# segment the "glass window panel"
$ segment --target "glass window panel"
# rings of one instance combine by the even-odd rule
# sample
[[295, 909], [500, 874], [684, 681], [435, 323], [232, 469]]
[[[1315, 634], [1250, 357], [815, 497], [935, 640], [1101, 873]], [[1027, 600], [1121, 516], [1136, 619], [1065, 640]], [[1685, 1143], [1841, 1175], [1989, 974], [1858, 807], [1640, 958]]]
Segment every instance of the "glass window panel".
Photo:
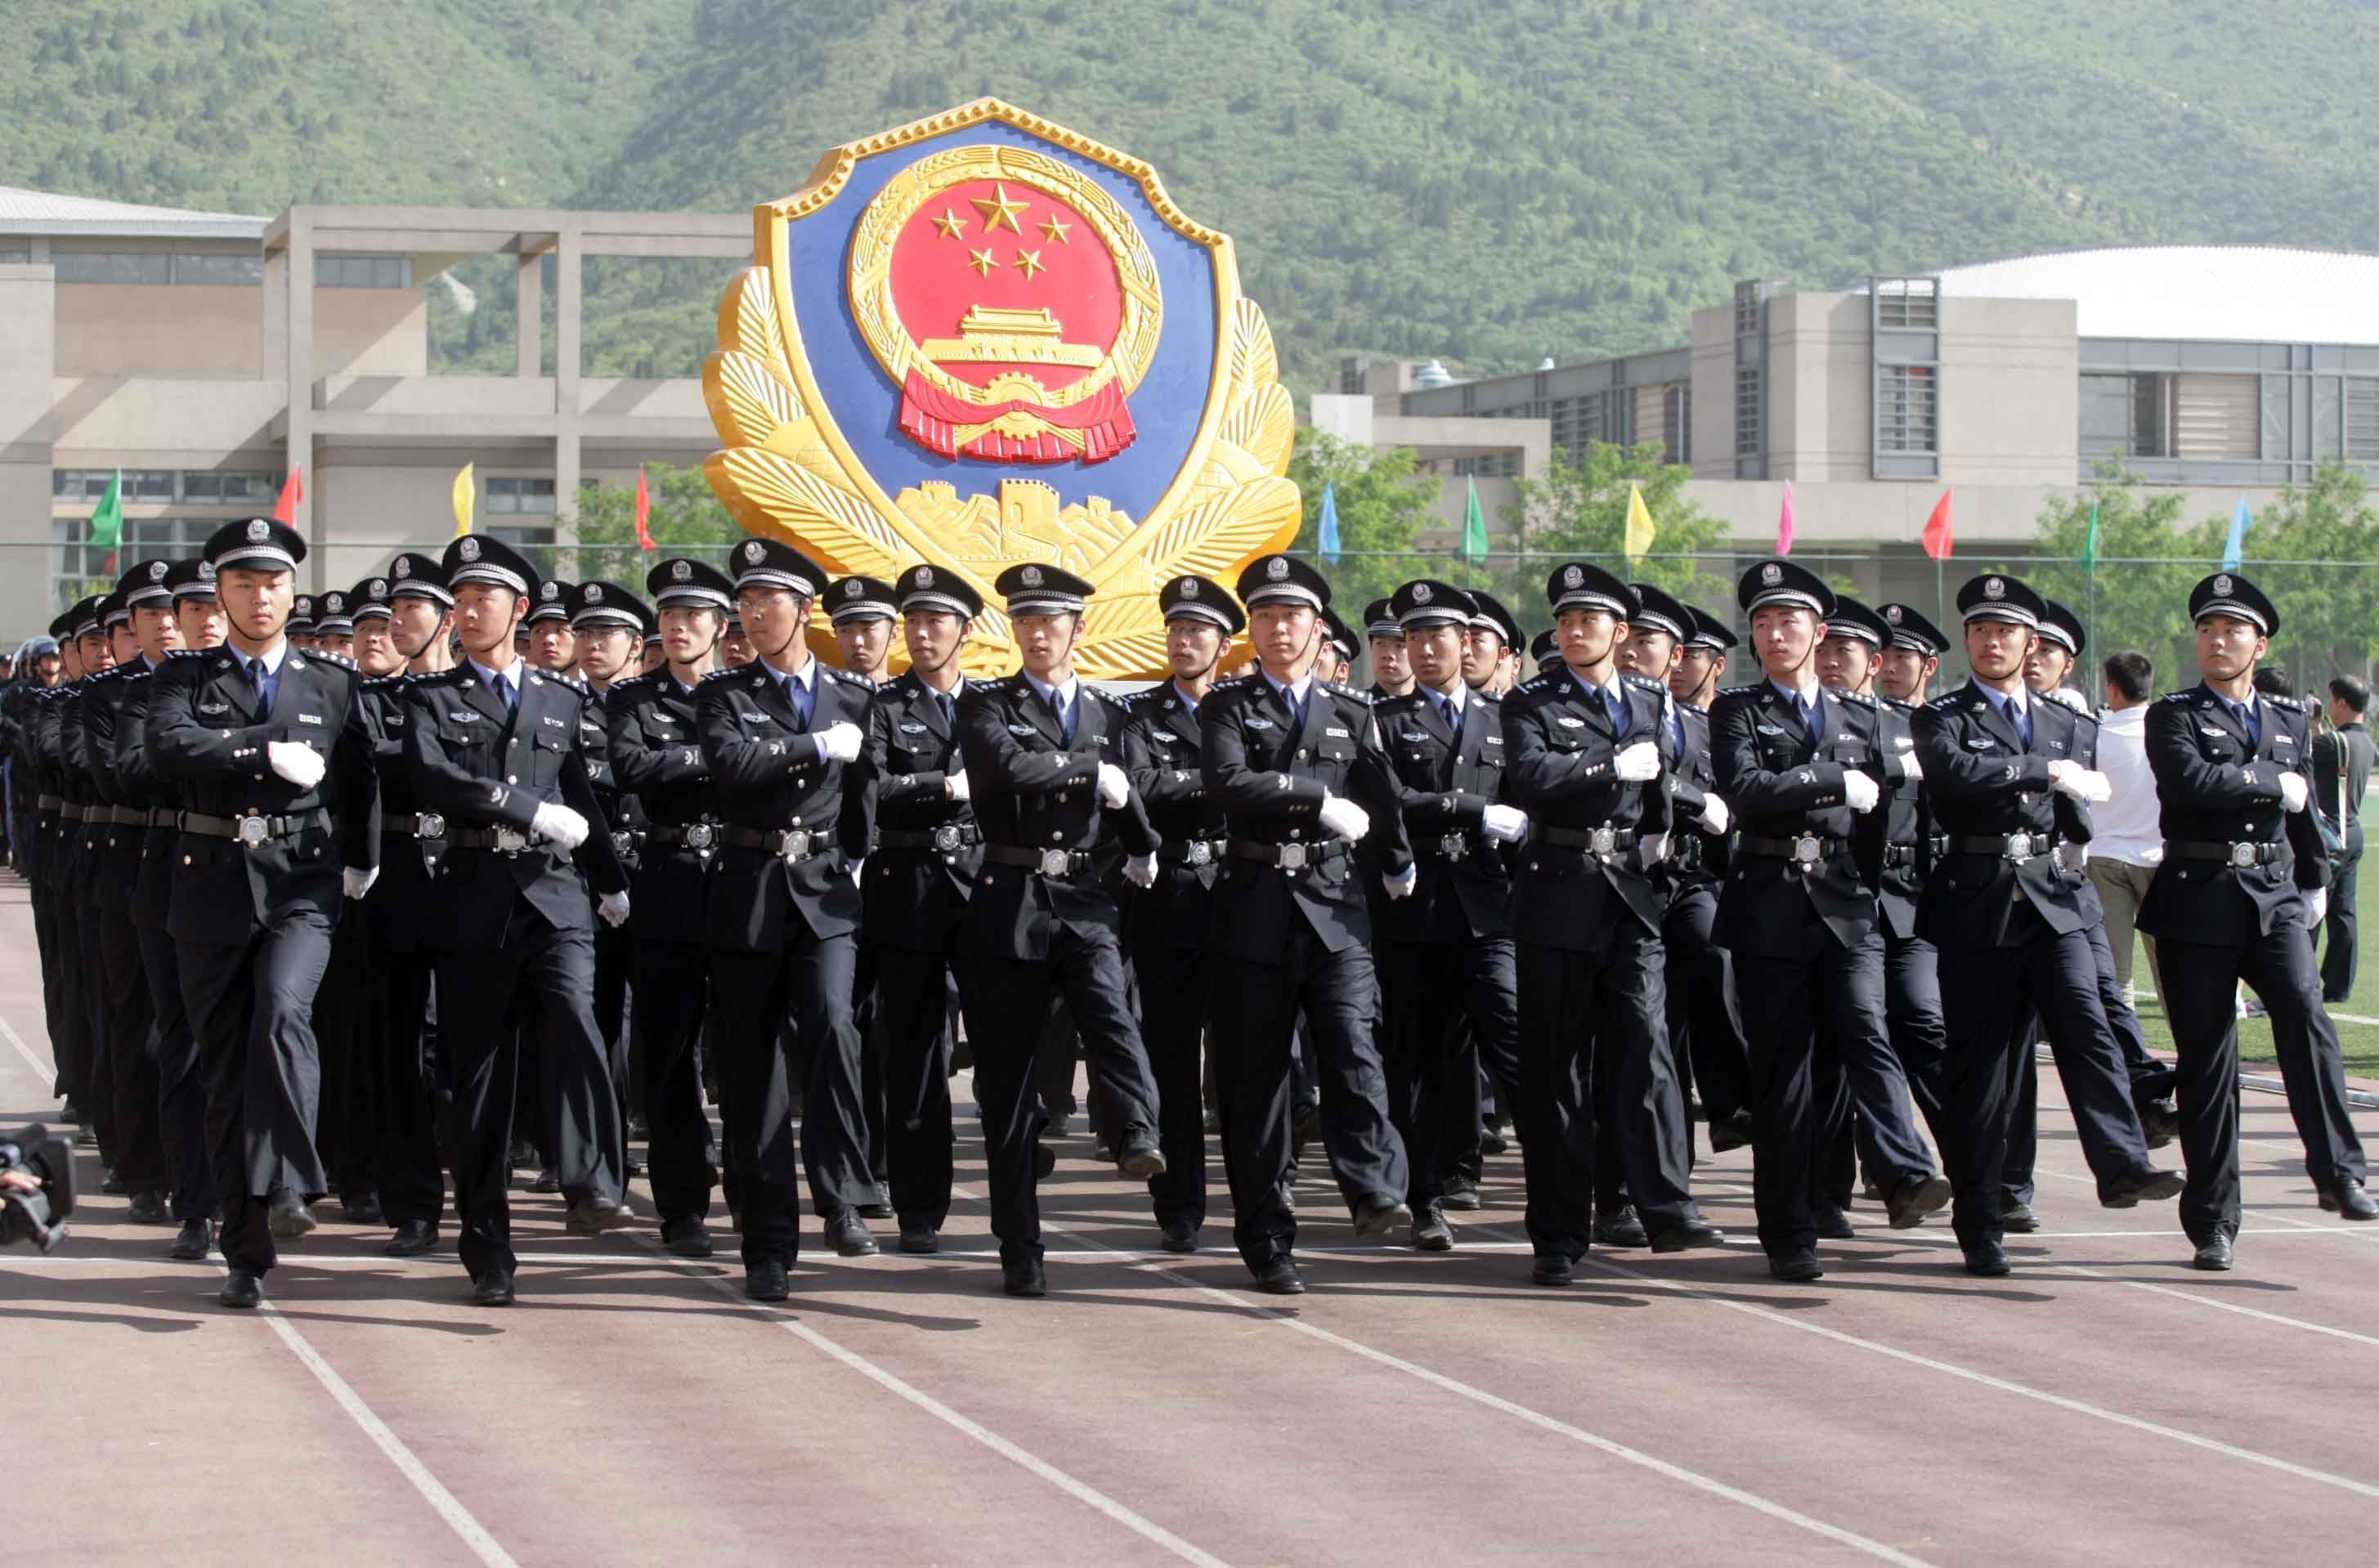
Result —
[[54, 280], [62, 283], [115, 284], [164, 284], [170, 278], [170, 258], [163, 252], [72, 251], [54, 253]]
[[172, 259], [172, 281], [177, 284], [244, 285], [261, 284], [263, 267], [261, 255], [247, 253], [186, 252], [175, 254]]

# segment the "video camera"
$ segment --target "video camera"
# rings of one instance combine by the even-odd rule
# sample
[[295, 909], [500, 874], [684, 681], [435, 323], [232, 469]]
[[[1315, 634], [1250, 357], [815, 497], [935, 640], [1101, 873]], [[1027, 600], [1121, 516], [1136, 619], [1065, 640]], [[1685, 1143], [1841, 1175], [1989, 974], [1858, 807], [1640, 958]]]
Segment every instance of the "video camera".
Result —
[[15, 1172], [32, 1178], [40, 1185], [29, 1190], [12, 1183], [0, 1182], [0, 1246], [30, 1240], [46, 1253], [54, 1250], [68, 1233], [65, 1222], [75, 1211], [72, 1146], [66, 1139], [53, 1135], [46, 1127], [37, 1123], [12, 1134], [0, 1134], [0, 1176]]

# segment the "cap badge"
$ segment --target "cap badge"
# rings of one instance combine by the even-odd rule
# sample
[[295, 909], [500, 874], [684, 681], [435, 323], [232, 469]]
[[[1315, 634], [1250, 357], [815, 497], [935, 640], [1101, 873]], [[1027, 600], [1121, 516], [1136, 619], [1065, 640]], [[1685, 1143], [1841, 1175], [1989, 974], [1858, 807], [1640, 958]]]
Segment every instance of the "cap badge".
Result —
[[1043, 575], [1039, 567], [1027, 565], [1021, 574], [1022, 585], [1028, 587], [1038, 587], [1042, 585]]
[[915, 569], [914, 577], [915, 586], [920, 589], [931, 588], [935, 584], [934, 571], [929, 565], [921, 565]]
[[743, 551], [745, 562], [756, 564], [763, 560], [765, 549], [759, 541], [755, 540], [747, 544]]
[[399, 556], [392, 565], [392, 574], [398, 581], [409, 577], [411, 565], [410, 557]]
[[326, 613], [332, 616], [343, 614], [344, 609], [344, 601], [340, 595], [333, 594], [325, 597], [321, 603]]
[[371, 597], [376, 599], [387, 597], [389, 591], [389, 585], [386, 579], [372, 579], [368, 585], [368, 592]]
[[692, 573], [692, 563], [682, 559], [671, 563], [671, 579], [676, 582], [682, 583], [690, 581]]
[[1428, 604], [1433, 599], [1433, 590], [1428, 583], [1423, 582], [1415, 584], [1412, 592], [1412, 598], [1416, 604]]
[[1573, 564], [1564, 569], [1564, 583], [1566, 587], [1575, 588], [1581, 586], [1583, 582], [1583, 573], [1579, 566]]
[[1985, 597], [1994, 601], [2002, 599], [2005, 596], [2005, 585], [2002, 580], [1997, 576], [1985, 579], [1984, 587]]
[[246, 530], [247, 540], [252, 543], [263, 543], [270, 537], [271, 525], [266, 519], [251, 519]]
[[1199, 598], [1201, 591], [1198, 580], [1193, 576], [1188, 576], [1181, 579], [1177, 585], [1178, 597], [1186, 600], [1193, 600]]
[[540, 599], [546, 602], [555, 601], [559, 597], [560, 586], [556, 581], [549, 580], [540, 585]]
[[1771, 562], [1763, 566], [1761, 573], [1761, 584], [1766, 586], [1775, 586], [1782, 582], [1782, 568], [1778, 564]]
[[844, 590], [846, 598], [853, 600], [859, 599], [863, 592], [863, 585], [856, 579], [846, 582]]
[[216, 578], [216, 569], [212, 561], [201, 561], [199, 568], [199, 577], [201, 581], [211, 582]]
[[2233, 579], [2227, 573], [2219, 573], [2213, 580], [2214, 592], [2219, 596], [2229, 596], [2233, 590]]
[[1897, 604], [1886, 607], [1883, 613], [1888, 623], [1897, 626], [1902, 622], [1902, 609]]
[[480, 555], [480, 547], [477, 537], [466, 536], [461, 542], [459, 549], [460, 558], [466, 562], [477, 561]]
[[151, 582], [163, 582], [169, 569], [168, 563], [163, 561], [151, 562], [149, 571], [149, 577]]
[[1289, 574], [1289, 564], [1286, 558], [1275, 556], [1267, 563], [1266, 573], [1269, 580], [1275, 582], [1284, 581]]
[[591, 584], [586, 585], [584, 592], [586, 601], [589, 604], [600, 604], [603, 599], [603, 592], [600, 584]]

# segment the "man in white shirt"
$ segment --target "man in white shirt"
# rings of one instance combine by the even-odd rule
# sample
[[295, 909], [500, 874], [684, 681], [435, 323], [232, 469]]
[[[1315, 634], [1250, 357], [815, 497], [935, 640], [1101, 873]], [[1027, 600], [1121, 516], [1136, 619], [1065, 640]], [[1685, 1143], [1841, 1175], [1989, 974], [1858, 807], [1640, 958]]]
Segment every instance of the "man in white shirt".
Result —
[[[2121, 650], [2103, 661], [2107, 705], [2100, 718], [2097, 762], [2114, 791], [2111, 800], [2094, 812], [2095, 831], [2087, 869], [2105, 906], [2107, 935], [2126, 1003], [2135, 1001], [2137, 988], [2132, 980], [2134, 918], [2164, 854], [2156, 789], [2144, 752], [2145, 706], [2154, 692], [2154, 665], [2144, 653]], [[2153, 977], [2156, 956], [2153, 939], [2144, 936]]]

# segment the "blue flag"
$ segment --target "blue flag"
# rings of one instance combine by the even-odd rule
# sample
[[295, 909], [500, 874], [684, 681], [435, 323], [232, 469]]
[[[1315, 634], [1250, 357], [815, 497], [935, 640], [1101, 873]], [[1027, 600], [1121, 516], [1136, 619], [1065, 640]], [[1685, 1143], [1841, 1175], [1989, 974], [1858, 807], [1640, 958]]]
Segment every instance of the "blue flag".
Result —
[[1334, 483], [1326, 482], [1322, 501], [1319, 525], [1319, 550], [1325, 561], [1334, 566], [1338, 564], [1340, 556], [1340, 531], [1334, 501]]
[[2221, 562], [2221, 569], [2227, 572], [2236, 572], [2241, 565], [2244, 537], [2251, 525], [2252, 519], [2247, 501], [2243, 494], [2239, 497], [2231, 521]]

